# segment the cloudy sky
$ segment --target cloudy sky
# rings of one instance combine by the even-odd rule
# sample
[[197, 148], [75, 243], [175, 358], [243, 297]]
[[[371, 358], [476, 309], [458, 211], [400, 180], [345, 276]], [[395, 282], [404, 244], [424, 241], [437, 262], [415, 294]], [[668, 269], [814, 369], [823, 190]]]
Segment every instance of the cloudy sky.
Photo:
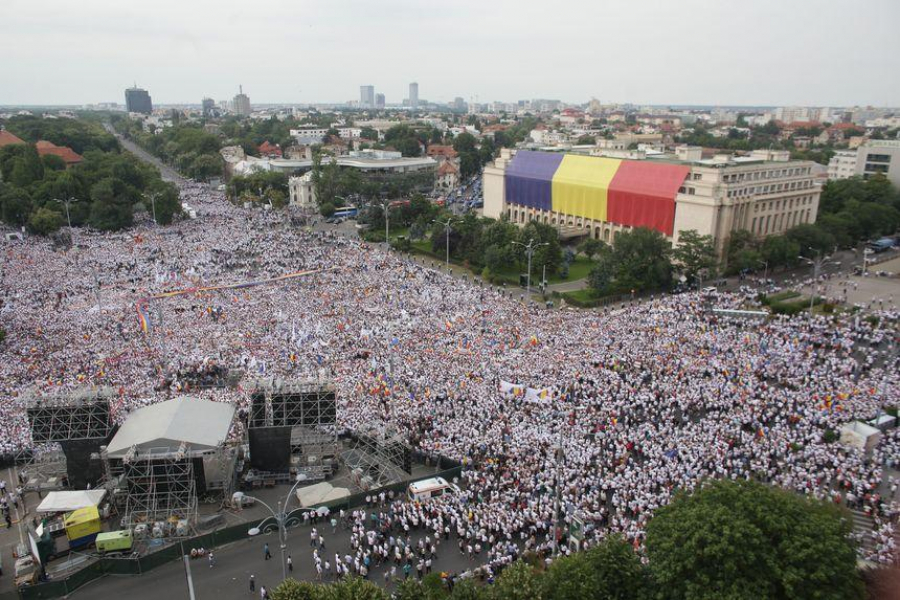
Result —
[[595, 97], [604, 102], [727, 105], [900, 105], [900, 0], [341, 0], [216, 0], [0, 0], [0, 104], [76, 104], [123, 100], [123, 90], [134, 82], [150, 91], [155, 103], [199, 102], [204, 95], [220, 100], [232, 97], [241, 83], [253, 102], [339, 102], [359, 98], [359, 85], [372, 84], [391, 104], [404, 99], [409, 81], [419, 81], [420, 98], [445, 102], [457, 96], [481, 101], [554, 98], [581, 103]]

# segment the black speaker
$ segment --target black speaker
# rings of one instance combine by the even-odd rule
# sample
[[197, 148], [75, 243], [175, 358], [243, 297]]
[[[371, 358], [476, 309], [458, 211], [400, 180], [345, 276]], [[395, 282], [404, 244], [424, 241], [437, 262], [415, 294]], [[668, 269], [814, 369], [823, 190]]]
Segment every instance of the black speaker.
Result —
[[249, 429], [250, 463], [252, 468], [263, 471], [287, 471], [290, 467], [290, 445], [291, 427], [263, 427]]

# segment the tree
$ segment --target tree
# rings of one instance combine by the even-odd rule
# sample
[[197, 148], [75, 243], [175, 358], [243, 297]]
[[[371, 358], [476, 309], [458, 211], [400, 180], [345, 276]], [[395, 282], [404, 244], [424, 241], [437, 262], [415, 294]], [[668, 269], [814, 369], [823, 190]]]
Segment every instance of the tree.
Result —
[[790, 265], [795, 263], [800, 255], [801, 251], [800, 246], [794, 241], [788, 237], [783, 235], [779, 236], [772, 235], [767, 237], [763, 242], [760, 251], [762, 259], [767, 262], [770, 268]]
[[[175, 216], [182, 214], [182, 209], [178, 189], [174, 184], [160, 180], [154, 187], [149, 190], [150, 194], [154, 195], [156, 219], [158, 224], [163, 225], [167, 225], [173, 222]], [[148, 201], [145, 203], [149, 209], [152, 203]]]
[[597, 546], [587, 551], [560, 558], [553, 562], [543, 578], [544, 599], [549, 600], [580, 600], [584, 598], [601, 598], [605, 600], [633, 600], [642, 598], [648, 590], [647, 575], [631, 545], [621, 537], [610, 537]]
[[5, 223], [15, 226], [25, 225], [32, 210], [32, 202], [30, 197], [25, 190], [14, 186], [5, 186], [5, 188], [0, 188], [0, 216]]
[[472, 152], [476, 151], [477, 141], [475, 137], [470, 133], [466, 132], [461, 132], [453, 141], [453, 147], [455, 151], [461, 154], [467, 152]]
[[[532, 240], [537, 244], [547, 244], [537, 248], [534, 252], [532, 260], [532, 266], [540, 275], [540, 269], [545, 265], [548, 274], [555, 274], [562, 263], [563, 257], [558, 231], [552, 225], [532, 221], [519, 231], [519, 243], [526, 245]], [[528, 264], [524, 248], [520, 246], [516, 246], [521, 264]]]
[[371, 140], [377, 141], [379, 139], [378, 132], [374, 128], [370, 127], [364, 127], [361, 129], [360, 136], [361, 138]]
[[383, 590], [375, 584], [357, 577], [350, 577], [329, 585], [323, 590], [325, 594], [318, 596], [324, 600], [389, 600], [389, 595]]
[[833, 250], [836, 244], [835, 238], [829, 233], [823, 229], [813, 224], [805, 223], [796, 226], [785, 232], [785, 237], [796, 243], [799, 248], [799, 254], [806, 257], [812, 257], [820, 253], [824, 254], [829, 253]]
[[671, 504], [659, 509], [648, 524], [646, 544], [650, 571], [662, 598], [692, 600], [728, 598], [733, 600], [807, 598], [826, 600], [851, 600], [861, 598], [863, 589], [856, 567], [856, 551], [848, 536], [852, 530], [851, 523], [836, 506], [780, 489], [748, 481], [734, 482], [725, 480], [707, 484], [692, 494], [679, 493]]
[[643, 227], [621, 232], [616, 237], [611, 257], [615, 274], [614, 279], [617, 288], [623, 291], [634, 290], [657, 290], [669, 287], [672, 279], [671, 244], [659, 231]]
[[223, 162], [221, 157], [217, 155], [201, 154], [192, 160], [187, 170], [188, 174], [191, 178], [204, 181], [221, 175]]
[[715, 277], [716, 273], [718, 260], [712, 235], [699, 235], [696, 230], [679, 231], [679, 243], [672, 253], [675, 260], [681, 267], [688, 280], [695, 281], [701, 271], [707, 271], [707, 278]]
[[600, 253], [607, 245], [603, 242], [588, 236], [578, 245], [578, 251], [585, 255], [590, 260], [592, 260], [594, 256]]
[[323, 216], [327, 218], [333, 216], [337, 208], [333, 204], [329, 203], [325, 203], [320, 206], [320, 212]]
[[488, 598], [499, 600], [544, 600], [541, 581], [531, 566], [522, 560], [518, 560], [503, 571], [489, 591]]
[[318, 600], [324, 597], [324, 586], [317, 586], [309, 582], [301, 582], [289, 577], [283, 581], [271, 591], [271, 596], [272, 600]]
[[604, 253], [589, 273], [588, 282], [590, 286], [597, 294], [601, 295], [609, 293], [612, 289], [616, 273], [616, 266], [613, 257], [611, 253]]
[[58, 230], [61, 226], [63, 222], [63, 217], [58, 212], [42, 207], [32, 213], [28, 221], [28, 227], [30, 231], [39, 235], [48, 235]]
[[15, 159], [9, 179], [12, 184], [19, 187], [26, 187], [42, 179], [44, 175], [44, 165], [34, 145], [28, 145], [20, 156]]
[[577, 139], [576, 143], [580, 145], [596, 145], [596, 138], [591, 135], [582, 135]]
[[91, 189], [91, 201], [90, 224], [94, 227], [101, 230], [116, 230], [131, 226], [133, 222], [133, 211], [132, 204], [120, 188], [124, 187], [123, 183], [111, 178], [106, 178], [95, 184]]

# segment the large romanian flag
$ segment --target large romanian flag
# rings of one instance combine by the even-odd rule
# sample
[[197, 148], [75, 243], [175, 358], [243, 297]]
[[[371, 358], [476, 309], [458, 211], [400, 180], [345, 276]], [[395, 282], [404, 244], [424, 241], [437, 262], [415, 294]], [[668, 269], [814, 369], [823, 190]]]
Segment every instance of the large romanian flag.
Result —
[[515, 155], [505, 171], [505, 199], [508, 203], [631, 227], [647, 227], [655, 229], [669, 236], [673, 235], [676, 194], [690, 171], [689, 166], [649, 162], [520, 150]]

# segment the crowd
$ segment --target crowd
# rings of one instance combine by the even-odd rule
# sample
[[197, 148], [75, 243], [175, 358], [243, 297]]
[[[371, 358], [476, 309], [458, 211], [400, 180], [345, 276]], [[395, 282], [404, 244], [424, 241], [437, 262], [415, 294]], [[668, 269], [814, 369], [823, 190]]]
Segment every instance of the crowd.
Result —
[[[114, 417], [121, 421], [130, 410], [185, 393], [247, 407], [247, 393], [218, 385], [226, 372], [240, 370], [247, 376], [329, 377], [339, 389], [339, 427], [350, 430], [378, 422], [404, 430], [417, 451], [463, 461], [465, 492], [422, 505], [394, 502], [381, 518], [392, 528], [371, 537], [365, 522], [355, 524], [356, 555], [350, 559], [351, 569], [370, 561], [409, 560], [414, 569], [431, 550], [405, 541], [404, 525], [425, 523], [433, 542], [450, 530], [486, 562], [502, 566], [520, 549], [545, 550], [551, 546], [554, 514], [585, 521], [588, 545], [616, 531], [640, 547], [648, 518], [678, 490], [692, 489], [706, 478], [756, 479], [853, 507], [872, 516], [880, 527], [866, 558], [888, 562], [896, 559], [898, 429], [889, 430], [870, 457], [831, 439], [845, 421], [876, 418], [886, 402], [900, 397], [897, 327], [900, 313], [874, 308], [864, 315], [777, 318], [761, 323], [714, 316], [697, 294], [660, 297], [606, 311], [549, 310], [517, 301], [501, 290], [459, 280], [377, 247], [331, 233], [294, 227], [284, 214], [240, 209], [206, 186], [186, 183], [182, 196], [199, 216], [164, 228], [148, 224], [117, 234], [76, 231], [74, 248], [63, 251], [40, 239], [2, 242], [0, 322], [8, 337], [0, 349], [0, 454], [32, 447], [24, 406], [31, 399], [95, 384], [115, 388]], [[753, 303], [753, 292], [720, 294], [717, 306], [737, 308]], [[290, 272], [332, 269], [275, 283], [258, 283]], [[193, 292], [154, 300], [155, 295], [186, 288]], [[197, 289], [227, 283], [242, 286], [210, 292]], [[237, 420], [232, 435], [243, 435]]]

